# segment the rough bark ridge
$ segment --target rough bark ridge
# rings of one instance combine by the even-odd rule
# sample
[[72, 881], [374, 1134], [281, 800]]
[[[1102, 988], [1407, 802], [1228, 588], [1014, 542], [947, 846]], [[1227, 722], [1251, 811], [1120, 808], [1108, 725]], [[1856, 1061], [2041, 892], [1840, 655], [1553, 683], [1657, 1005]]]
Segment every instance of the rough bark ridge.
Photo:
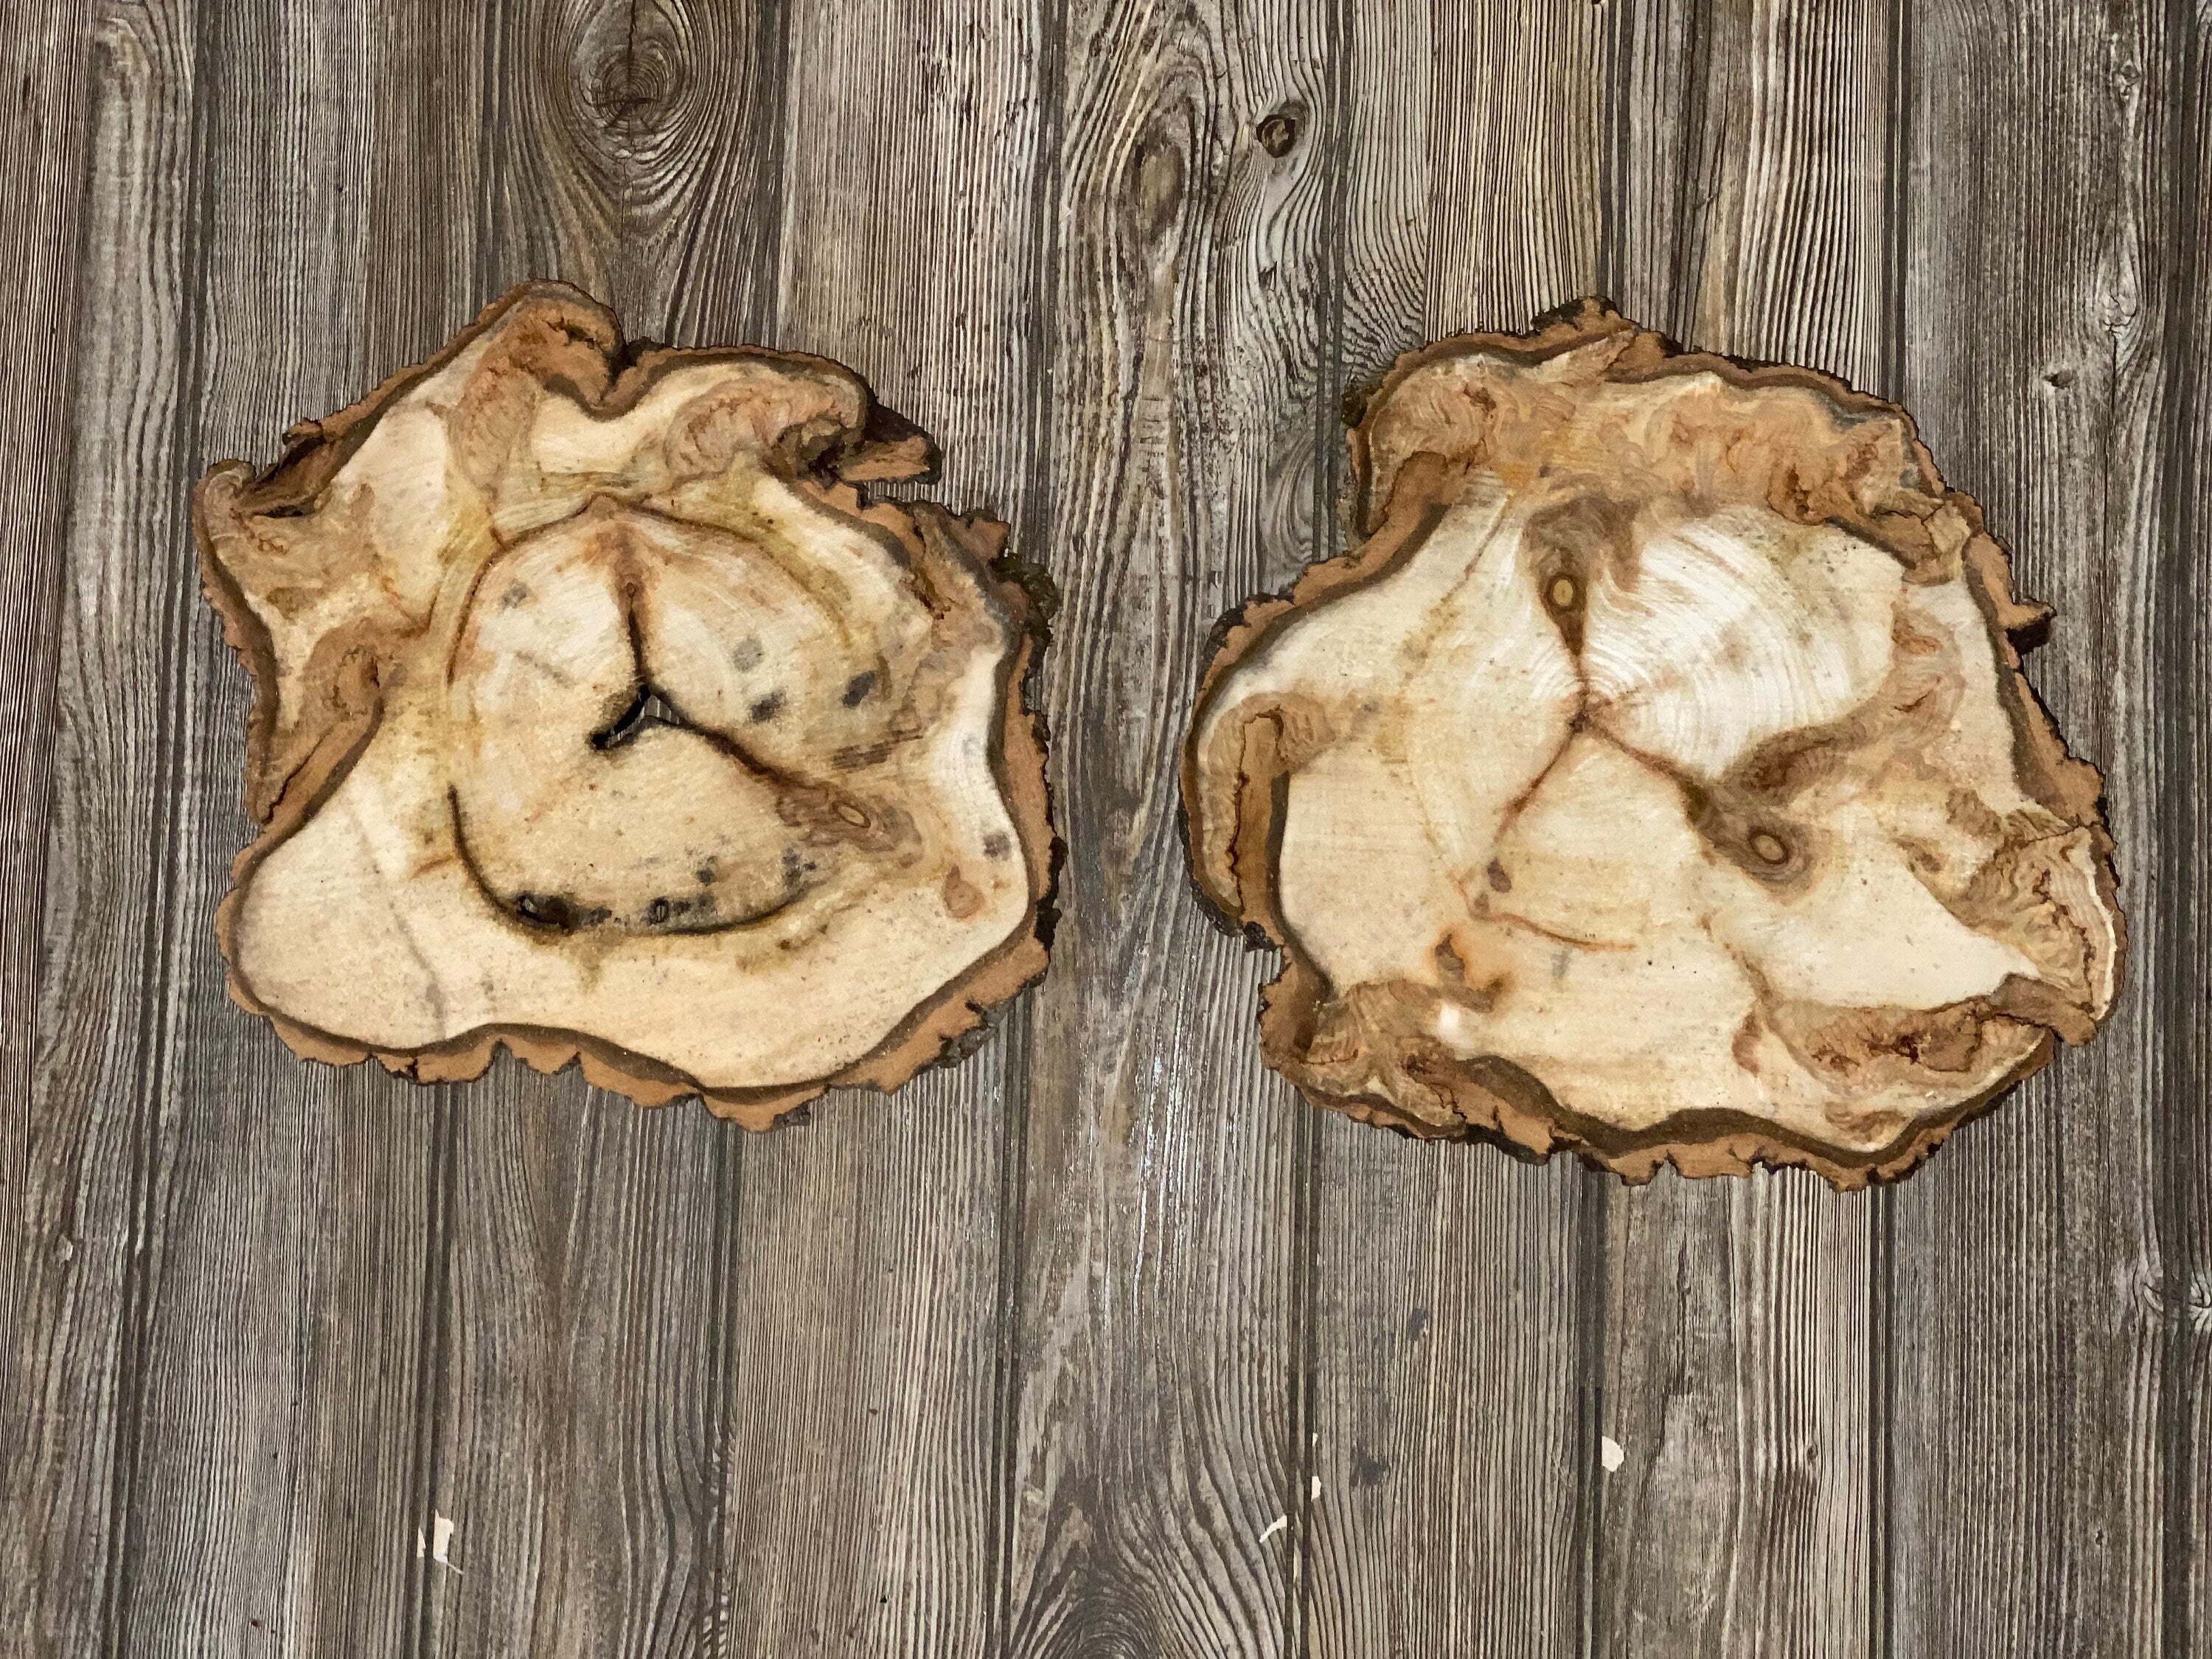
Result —
[[1406, 356], [1366, 399], [1352, 430], [1353, 550], [1231, 618], [1206, 677], [1182, 769], [1193, 870], [1207, 898], [1287, 954], [1261, 1015], [1267, 1059], [1320, 1103], [1426, 1136], [1490, 1133], [1541, 1154], [1562, 1145], [1636, 1180], [1669, 1161], [1691, 1175], [1745, 1171], [1753, 1160], [1810, 1166], [1844, 1187], [1908, 1170], [1975, 1109], [2095, 1029], [2114, 997], [2124, 943], [2095, 769], [2071, 757], [2020, 672], [2014, 636], [2048, 618], [2010, 595], [2008, 562], [1970, 498], [1946, 489], [1903, 411], [1813, 372], [1686, 354], [1593, 301], [1529, 337], [1461, 336]]
[[335, 416], [297, 427], [273, 470], [220, 464], [198, 485], [194, 507], [206, 591], [257, 682], [246, 797], [264, 832], [239, 858], [217, 922], [234, 995], [304, 1055], [347, 1064], [369, 1056], [425, 1081], [476, 1076], [500, 1042], [546, 1070], [579, 1056], [590, 1079], [650, 1104], [696, 1091], [715, 1111], [756, 1128], [835, 1083], [896, 1087], [1044, 969], [1039, 924], [1051, 877], [1042, 745], [1019, 690], [1038, 628], [1022, 588], [992, 575], [1005, 526], [921, 504], [866, 503], [855, 484], [927, 474], [932, 447], [836, 363], [764, 350], [625, 349], [611, 314], [571, 288], [533, 283], [504, 297], [435, 358]]

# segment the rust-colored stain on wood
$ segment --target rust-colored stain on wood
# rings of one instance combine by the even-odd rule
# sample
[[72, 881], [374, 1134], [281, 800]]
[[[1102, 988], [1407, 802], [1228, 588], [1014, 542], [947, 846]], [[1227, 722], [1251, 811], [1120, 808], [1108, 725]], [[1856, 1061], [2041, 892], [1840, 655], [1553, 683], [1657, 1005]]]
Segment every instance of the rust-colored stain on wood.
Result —
[[[2207, 45], [2201, 7], [1776, 0], [738, 4], [76, 0], [24, 9], [5, 46], [6, 483], [0, 487], [0, 1023], [9, 1281], [0, 1647], [11, 1654], [898, 1655], [2197, 1654], [2212, 1638], [2212, 1128], [2207, 1117], [2208, 465]], [[1272, 961], [1213, 926], [1185, 878], [1176, 761], [1217, 617], [1344, 549], [1346, 398], [1425, 340], [1510, 329], [1585, 294], [1701, 350], [1808, 366], [1902, 406], [2059, 623], [2024, 671], [2075, 750], [2102, 771], [2130, 933], [2128, 978], [2109, 1019], [1900, 1186], [1843, 1194], [1802, 1170], [1630, 1188], [1575, 1164], [1393, 1137], [1313, 1109], [1263, 1066], [1251, 1009]], [[991, 514], [1060, 595], [1038, 684], [1064, 862], [1051, 968], [957, 1068], [926, 1073], [890, 1100], [832, 1092], [801, 1127], [744, 1137], [693, 1105], [650, 1113], [504, 1059], [467, 1084], [305, 1066], [228, 1003], [213, 928], [231, 857], [252, 833], [238, 797], [252, 687], [196, 593], [190, 486], [217, 459], [276, 459], [274, 434], [355, 400], [527, 278], [574, 283], [646, 339], [813, 353], [849, 366], [942, 447], [935, 497]]]

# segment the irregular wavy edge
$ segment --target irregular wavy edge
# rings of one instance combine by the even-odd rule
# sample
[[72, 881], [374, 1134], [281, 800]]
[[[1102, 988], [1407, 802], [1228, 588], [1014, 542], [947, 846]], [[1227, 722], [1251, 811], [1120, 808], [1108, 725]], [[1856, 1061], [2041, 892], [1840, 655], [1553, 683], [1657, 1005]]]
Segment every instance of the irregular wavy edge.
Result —
[[[1362, 538], [1343, 554], [1310, 563], [1286, 591], [1253, 596], [1217, 623], [1180, 759], [1183, 841], [1189, 875], [1202, 901], [1233, 932], [1283, 953], [1285, 969], [1263, 988], [1258, 1019], [1265, 1058], [1279, 1071], [1272, 1036], [1317, 1001], [1324, 980], [1273, 907], [1272, 895], [1222, 894], [1208, 879], [1196, 828], [1198, 739], [1224, 677], [1296, 614], [1380, 579], [1425, 538], [1426, 526], [1407, 521], [1395, 538], [1390, 526], [1438, 504], [1390, 501], [1381, 515], [1369, 497], [1368, 422], [1411, 374], [1437, 362], [1478, 353], [1504, 353], [1538, 361], [1614, 334], [1637, 335], [1653, 377], [1711, 371], [1736, 386], [1792, 386], [1813, 389], [1845, 411], [1897, 417], [1931, 493], [1961, 512], [1971, 530], [1961, 567], [2004, 669], [1999, 682], [2021, 780], [2057, 811], [2092, 832], [2100, 895], [2116, 926], [2113, 1000], [2124, 984], [2128, 930], [2112, 859], [2115, 846], [2101, 811], [2106, 781], [2095, 765], [2069, 751], [2048, 709], [2025, 676], [2017, 637], [2046, 626], [2053, 611], [2014, 596], [2010, 556], [1988, 531], [1979, 502], [1946, 483], [1908, 410], [1820, 370], [1692, 350], [1623, 316], [1607, 300], [1589, 295], [1538, 317], [1527, 334], [1463, 331], [1404, 353], [1372, 384], [1346, 394], [1352, 477], [1344, 510], [1346, 534]], [[2046, 1025], [2034, 1050], [1987, 1091], [1914, 1125], [1887, 1145], [1861, 1154], [1790, 1132], [1768, 1121], [1726, 1109], [1687, 1109], [1638, 1132], [1619, 1129], [1566, 1109], [1545, 1088], [1516, 1100], [1462, 1074], [1450, 1080], [1458, 1121], [1438, 1124], [1375, 1095], [1338, 1095], [1291, 1079], [1315, 1103], [1422, 1139], [1486, 1139], [1540, 1163], [1562, 1150], [1638, 1185], [1669, 1164], [1689, 1178], [1748, 1174], [1754, 1166], [1806, 1168], [1846, 1192], [1898, 1180], [1919, 1165], [1959, 1128], [2052, 1060], [2059, 1035]], [[1270, 842], [1279, 839], [1279, 821], [1270, 804]]]
[[[389, 1072], [424, 1084], [470, 1080], [485, 1073], [501, 1046], [540, 1073], [554, 1073], [575, 1062], [587, 1082], [651, 1108], [696, 1095], [714, 1115], [761, 1131], [835, 1087], [865, 1086], [889, 1094], [933, 1064], [964, 1059], [959, 1040], [1046, 972], [1063, 845], [1052, 828], [1043, 717], [1027, 702], [1031, 670], [1048, 631], [1028, 585], [993, 568], [1007, 526], [987, 517], [956, 515], [933, 504], [890, 501], [920, 536], [915, 514], [932, 514], [1004, 612], [1018, 642], [1000, 669], [1000, 720], [989, 758], [1024, 857], [1031, 891], [1023, 921], [1006, 939], [923, 1001], [866, 1054], [835, 1073], [795, 1084], [744, 1090], [715, 1089], [671, 1066], [584, 1031], [493, 1024], [435, 1044], [386, 1050], [294, 1020], [259, 1000], [240, 972], [234, 939], [238, 906], [254, 868], [303, 826], [349, 771], [375, 730], [378, 700], [363, 720], [335, 730], [283, 784], [251, 842], [234, 857], [214, 926], [232, 1001], [270, 1024], [285, 1045], [301, 1058], [344, 1066], [374, 1059]], [[391, 374], [364, 397], [329, 416], [300, 422], [286, 432], [284, 453], [265, 470], [236, 459], [215, 463], [194, 485], [191, 515], [202, 591], [255, 687], [246, 769], [250, 801], [276, 721], [277, 669], [270, 635], [216, 556], [203, 506], [205, 490], [216, 476], [245, 472], [264, 501], [304, 502], [317, 497], [389, 404], [444, 368], [517, 305], [544, 301], [574, 309], [596, 325], [611, 377], [605, 395], [577, 397], [592, 415], [621, 414], [670, 370], [706, 363], [756, 360], [846, 379], [860, 392], [864, 425], [822, 455], [782, 458], [794, 465], [788, 482], [821, 495], [824, 472], [841, 484], [934, 478], [939, 456], [928, 435], [882, 404], [857, 373], [825, 357], [759, 347], [675, 348], [623, 340], [612, 310], [566, 283], [532, 280], [504, 293], [429, 359]]]

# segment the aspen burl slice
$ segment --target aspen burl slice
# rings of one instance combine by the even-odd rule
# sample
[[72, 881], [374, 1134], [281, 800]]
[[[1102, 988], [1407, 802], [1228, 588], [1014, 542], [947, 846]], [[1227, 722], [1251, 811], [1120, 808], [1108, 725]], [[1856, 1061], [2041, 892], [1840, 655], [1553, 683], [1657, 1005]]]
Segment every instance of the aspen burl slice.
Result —
[[896, 1087], [1042, 970], [1050, 848], [1040, 742], [1020, 693], [1035, 633], [1022, 590], [991, 573], [1005, 527], [924, 505], [864, 501], [854, 483], [926, 473], [931, 447], [836, 363], [763, 350], [625, 349], [612, 314], [570, 288], [536, 283], [510, 293], [439, 355], [337, 416], [298, 427], [272, 471], [224, 463], [200, 483], [194, 504], [206, 590], [255, 679], [246, 803], [264, 831], [240, 857], [217, 922], [234, 995], [304, 1055], [346, 1064], [368, 1056], [425, 1081], [476, 1076], [501, 1042], [545, 1070], [578, 1055], [589, 1079], [651, 1104], [696, 1091], [717, 1112], [755, 1127], [836, 1083]]
[[2094, 1030], [2112, 1002], [2124, 942], [2096, 771], [2069, 756], [2020, 672], [2012, 636], [2047, 615], [2011, 597], [2007, 561], [1971, 499], [1946, 489], [1904, 412], [1812, 372], [1686, 354], [1594, 302], [1533, 336], [1456, 337], [1405, 356], [1368, 398], [1352, 434], [1354, 550], [1235, 617], [1206, 675], [1182, 769], [1193, 865], [1206, 896], [1287, 955], [1261, 1016], [1267, 1059], [1322, 1103], [1427, 1136], [1489, 1132], [1542, 1154], [1563, 1146], [1637, 1180], [1669, 1160], [1687, 1175], [1744, 1171], [1752, 1161], [1808, 1165], [1844, 1187], [1907, 1170], [1978, 1106]]

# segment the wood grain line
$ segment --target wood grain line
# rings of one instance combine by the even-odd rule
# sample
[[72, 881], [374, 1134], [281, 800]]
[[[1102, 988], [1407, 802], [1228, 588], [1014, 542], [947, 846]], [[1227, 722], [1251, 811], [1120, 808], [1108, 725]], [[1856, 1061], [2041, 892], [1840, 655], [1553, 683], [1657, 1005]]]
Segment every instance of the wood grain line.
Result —
[[[189, 848], [179, 829], [185, 821], [182, 712], [186, 702], [174, 689], [188, 647], [179, 636], [191, 585], [173, 578], [161, 585], [154, 604], [155, 761], [151, 792], [158, 872], [138, 933], [138, 975], [147, 989], [137, 1010], [133, 1179], [132, 1250], [121, 1289], [123, 1328], [116, 1378], [119, 1401], [108, 1502], [110, 1513], [121, 1521], [120, 1535], [107, 1555], [102, 1635], [120, 1648], [129, 1645], [133, 1582], [141, 1561], [146, 1515], [137, 1501], [147, 1414], [149, 1360], [156, 1288], [171, 1249], [166, 1203], [176, 1164], [163, 1156], [161, 1127], [174, 1030], [169, 1006], [176, 973], [176, 893], [186, 875]], [[201, 437], [199, 402], [208, 346], [204, 303], [210, 242], [209, 118], [204, 99], [205, 20], [196, 6], [179, 6], [175, 19], [179, 35], [190, 38], [183, 162], [179, 173], [181, 218], [174, 228], [182, 258], [176, 333], [177, 385], [195, 396], [170, 426], [167, 475], [180, 483], [190, 476]]]
[[[1035, 88], [1038, 111], [1025, 222], [1030, 263], [1023, 334], [1022, 476], [1018, 510], [1012, 515], [1012, 545], [1038, 563], [1051, 565], [1060, 523], [1054, 481], [1058, 327], [1053, 303], [1060, 291], [1065, 129], [1068, 95], [1065, 76], [1068, 8], [1063, 0], [1039, 6]], [[997, 1329], [993, 1377], [993, 1462], [998, 1481], [989, 1528], [994, 1568], [988, 1650], [995, 1656], [1012, 1653], [1022, 1400], [1021, 1358], [1018, 1344], [1028, 1244], [1030, 1077], [1036, 1065], [1033, 992], [1015, 1006], [1005, 1031], [1006, 1085], [1019, 1099], [1004, 1115], [998, 1217], [1000, 1248], [994, 1304]], [[1065, 896], [1068, 803], [1060, 791], [1054, 797], [1056, 848], [1054, 936]], [[1033, 671], [1026, 692], [1034, 708], [1042, 704], [1042, 672]]]
[[[478, 204], [491, 144], [483, 17], [435, 3], [380, 6], [375, 17], [370, 96], [374, 107], [363, 353], [372, 376], [427, 357], [484, 301], [485, 238]], [[431, 1650], [436, 1591], [452, 1569], [410, 1546], [434, 1534], [449, 1419], [442, 1410], [453, 1346], [450, 1249], [460, 1196], [457, 1151], [462, 1091], [443, 1085], [426, 1091], [392, 1082], [399, 1109], [418, 1125], [421, 1164], [410, 1224], [386, 1223], [414, 1254], [417, 1279], [404, 1352], [410, 1355], [405, 1468], [399, 1477], [398, 1528], [402, 1547], [397, 1592], [383, 1585], [388, 1560], [382, 1515], [334, 1527], [326, 1547], [345, 1595], [312, 1599], [313, 1652], [342, 1649], [397, 1601], [398, 1628], [416, 1653]], [[388, 1310], [385, 1340], [398, 1346], [403, 1311]], [[348, 1435], [365, 1437], [370, 1413], [356, 1405]], [[385, 1206], [397, 1206], [400, 1182], [378, 1182]]]
[[[1344, 550], [1343, 520], [1336, 509], [1346, 482], [1342, 411], [1347, 385], [1346, 362], [1346, 280], [1352, 213], [1352, 0], [1338, 0], [1323, 13], [1322, 56], [1325, 82], [1308, 141], [1318, 156], [1322, 230], [1316, 246], [1316, 288], [1321, 299], [1311, 445], [1309, 561], [1334, 557]], [[1319, 1121], [1310, 1112], [1298, 1124], [1291, 1156], [1298, 1177], [1293, 1231], [1296, 1351], [1289, 1420], [1294, 1468], [1296, 1563], [1287, 1589], [1283, 1626], [1303, 1654], [1313, 1646], [1316, 1516], [1322, 1486], [1316, 1403], [1322, 1377], [1319, 1297], [1322, 1214]]]
[[[450, 1097], [451, 1085], [438, 1085], [431, 1109], [427, 1162], [429, 1199], [420, 1228], [421, 1276], [414, 1335], [416, 1360], [409, 1413], [410, 1454], [405, 1476], [404, 1513], [422, 1536], [436, 1523], [435, 1492], [444, 1459], [447, 1418], [437, 1407], [445, 1393], [451, 1356], [452, 1280], [448, 1268], [449, 1243], [454, 1232], [458, 1160], [453, 1157], [455, 1103]], [[442, 1565], [417, 1551], [408, 1565], [401, 1593], [400, 1629], [409, 1633], [416, 1653], [429, 1652], [433, 1637], [434, 1581]], [[349, 1627], [340, 1634], [350, 1638], [356, 1632]]]
[[[491, 130], [484, 113], [494, 95], [485, 70], [484, 21], [434, 4], [398, 6], [381, 14], [373, 89], [376, 149], [365, 326], [371, 362], [380, 373], [428, 356], [459, 323], [488, 299], [483, 283], [486, 240], [478, 200], [489, 170]], [[438, 1592], [453, 1567], [431, 1558], [427, 1547], [436, 1529], [449, 1420], [444, 1410], [453, 1348], [452, 1245], [459, 1206], [460, 1091], [441, 1085], [408, 1105], [424, 1118], [420, 1209], [413, 1218], [421, 1273], [414, 1312], [407, 1465], [404, 1479], [400, 1626], [416, 1653], [429, 1653], [435, 1639]], [[324, 1641], [358, 1639], [349, 1618], [318, 1607], [316, 1624]], [[344, 1540], [349, 1574], [380, 1556], [375, 1540], [358, 1536]], [[410, 1532], [421, 1547], [406, 1550]]]
[[[732, 1651], [732, 1612], [740, 1594], [732, 1541], [732, 1514], [742, 1499], [732, 1475], [738, 1429], [741, 1327], [737, 1312], [745, 1212], [744, 1148], [732, 1145], [720, 1160], [713, 1208], [713, 1281], [721, 1291], [709, 1376], [710, 1398], [715, 1413], [711, 1466], [716, 1475], [702, 1541], [708, 1576], [695, 1647], [724, 1659]], [[763, 7], [754, 19], [750, 85], [754, 88], [747, 131], [751, 185], [749, 210], [753, 243], [740, 304], [716, 315], [741, 340], [767, 342], [777, 337], [781, 296], [777, 283], [785, 223], [784, 185], [787, 91], [791, 69], [787, 6]], [[702, 247], [708, 246], [708, 216], [702, 212], [687, 234], [678, 265], [671, 332], [695, 341], [714, 339], [704, 304], [695, 309], [691, 302]]]

